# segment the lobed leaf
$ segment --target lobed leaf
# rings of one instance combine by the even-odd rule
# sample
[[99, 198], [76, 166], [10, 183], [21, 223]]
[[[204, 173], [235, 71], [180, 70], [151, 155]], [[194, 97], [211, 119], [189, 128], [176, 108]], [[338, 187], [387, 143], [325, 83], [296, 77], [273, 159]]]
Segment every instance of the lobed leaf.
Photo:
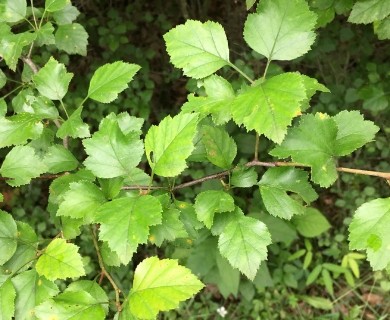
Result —
[[367, 24], [373, 22], [377, 20], [381, 20], [390, 15], [390, 2], [386, 0], [367, 0], [363, 1], [357, 1], [354, 5], [350, 14], [348, 21], [352, 23], [360, 23]]
[[53, 17], [55, 21], [58, 25], [63, 25], [70, 24], [77, 18], [80, 13], [78, 9], [70, 3], [68, 3], [64, 8], [60, 10], [53, 13]]
[[81, 114], [83, 107], [81, 106], [73, 112], [67, 120], [63, 123], [62, 124], [58, 131], [57, 130], [56, 136], [63, 139], [68, 136], [74, 138], [85, 138], [90, 136], [89, 128], [88, 124], [84, 123], [82, 119], [81, 118]]
[[0, 3], [0, 21], [2, 21], [12, 23], [17, 22], [21, 20], [26, 16], [26, 12], [27, 6], [26, 0], [2, 0]]
[[64, 146], [56, 144], [49, 147], [44, 157], [43, 162], [47, 167], [47, 172], [52, 173], [57, 173], [67, 171], [71, 171], [77, 168], [78, 162], [74, 155], [67, 149]]
[[69, 54], [78, 54], [83, 56], [87, 56], [88, 34], [83, 26], [77, 23], [72, 23], [70, 24], [59, 25], [55, 34], [55, 44], [57, 48], [64, 51]]

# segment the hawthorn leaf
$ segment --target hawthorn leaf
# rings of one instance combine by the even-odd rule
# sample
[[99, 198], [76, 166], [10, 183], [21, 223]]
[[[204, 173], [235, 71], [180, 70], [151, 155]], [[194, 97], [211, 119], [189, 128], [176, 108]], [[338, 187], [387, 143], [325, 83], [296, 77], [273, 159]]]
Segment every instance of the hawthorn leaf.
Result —
[[45, 97], [40, 95], [35, 96], [32, 89], [28, 88], [20, 91], [12, 100], [12, 105], [15, 112], [19, 114], [24, 113], [30, 113], [35, 115], [37, 119], [58, 119], [59, 117], [58, 109], [57, 109], [52, 101]]
[[219, 167], [224, 169], [228, 169], [232, 167], [232, 163], [237, 153], [237, 146], [235, 142], [223, 128], [219, 127], [203, 126], [201, 130], [202, 136], [202, 141], [205, 147], [208, 160], [213, 164]]
[[60, 204], [57, 212], [57, 216], [64, 216], [69, 217], [75, 219], [83, 219], [84, 223], [87, 224], [92, 222], [96, 214], [99, 207], [106, 201], [105, 197], [103, 193], [96, 185], [91, 182], [87, 181], [82, 181], [78, 182], [74, 182], [69, 184], [69, 189], [63, 196], [63, 200]]
[[248, 168], [240, 166], [233, 169], [231, 177], [230, 182], [233, 187], [246, 188], [251, 187], [257, 183], [257, 174], [254, 168]]
[[0, 265], [2, 265], [8, 261], [13, 256], [17, 249], [17, 226], [15, 221], [11, 215], [4, 211], [0, 210], [0, 253], [1, 251], [0, 260]]
[[99, 208], [94, 220], [100, 224], [99, 235], [99, 239], [106, 242], [111, 250], [117, 253], [120, 260], [123, 264], [128, 264], [139, 244], [146, 243], [148, 239], [150, 226], [161, 224], [162, 220], [162, 208], [160, 203], [157, 198], [149, 195], [143, 196], [118, 198], [104, 204]]
[[87, 56], [88, 34], [83, 26], [77, 23], [70, 23], [72, 24], [59, 25], [55, 34], [55, 44], [57, 48], [64, 51], [69, 54], [78, 54], [83, 56]]
[[304, 201], [308, 204], [316, 199], [318, 196], [308, 181], [308, 174], [302, 170], [290, 167], [275, 167], [267, 170], [258, 184], [264, 204], [267, 210], [271, 215], [289, 220], [294, 216], [305, 213], [306, 209], [300, 202], [289, 196], [291, 192], [296, 194]]
[[79, 108], [74, 111], [71, 115], [61, 126], [58, 130], [56, 134], [56, 136], [63, 139], [64, 138], [68, 136], [72, 137], [73, 138], [85, 138], [90, 136], [89, 128], [87, 124], [83, 122], [81, 118], [81, 114], [83, 107], [84, 106], [80, 106]]
[[58, 294], [59, 290], [57, 286], [54, 282], [48, 280], [44, 277], [39, 275], [34, 269], [20, 273], [12, 279], [12, 282], [16, 291], [15, 310], [15, 319], [35, 319], [34, 314], [34, 308], [46, 300]]
[[53, 13], [53, 17], [55, 21], [58, 25], [63, 25], [70, 24], [77, 18], [80, 13], [78, 9], [69, 2], [64, 8], [60, 10]]
[[0, 313], [1, 320], [9, 320], [13, 319], [14, 314], [15, 310], [15, 304], [16, 292], [14, 287], [9, 276], [5, 275], [0, 275], [0, 297], [1, 315]]
[[218, 125], [228, 122], [231, 118], [231, 105], [235, 97], [235, 94], [231, 84], [225, 79], [216, 75], [211, 75], [203, 80], [202, 84], [205, 90], [207, 96], [196, 96], [193, 94], [188, 95], [188, 100], [182, 107], [182, 112], [197, 112], [203, 115], [207, 115], [211, 114], [215, 123]]
[[309, 238], [317, 237], [321, 234], [327, 231], [331, 226], [325, 216], [318, 210], [314, 208], [306, 208], [304, 214], [300, 215], [296, 215], [292, 218], [292, 222], [295, 226], [298, 232], [303, 236]]
[[384, 19], [379, 21], [375, 21], [374, 24], [374, 30], [377, 35], [379, 40], [383, 40], [390, 39], [390, 16], [389, 16]]
[[365, 250], [367, 253], [367, 258], [371, 265], [374, 271], [385, 269], [390, 267], [390, 250], [389, 246], [390, 240], [390, 235], [388, 226], [390, 225], [390, 198], [380, 198], [365, 203], [357, 209], [349, 227], [349, 246], [351, 250]]
[[190, 155], [194, 148], [193, 141], [196, 133], [196, 129], [198, 121], [198, 114], [181, 113], [172, 118], [168, 116], [163, 119], [158, 126], [151, 126], [145, 138], [145, 149], [147, 158], [150, 166], [155, 174], [165, 177], [173, 177], [179, 175], [187, 167], [186, 160]]
[[52, 57], [50, 57], [49, 61], [33, 76], [33, 80], [39, 93], [48, 98], [52, 100], [61, 100], [65, 95], [67, 93], [69, 84], [74, 74], [66, 72], [65, 65], [58, 62]]
[[[0, 89], [2, 89], [5, 85], [7, 81], [7, 77], [6, 76], [2, 70], [0, 70]], [[4, 99], [2, 97], [2, 101], [5, 103]], [[2, 114], [2, 112], [0, 115], [4, 115], [6, 113]]]
[[141, 136], [142, 132], [142, 129], [141, 131], [144, 122], [144, 118], [139, 118], [132, 116], [131, 116], [126, 112], [124, 112], [117, 115], [113, 113], [112, 113], [107, 116], [108, 118], [112, 118], [117, 120], [120, 128], [125, 135], [126, 135], [131, 132], [135, 132], [140, 134]]
[[223, 191], [219, 190], [207, 190], [209, 191], [204, 191], [198, 194], [196, 198], [194, 208], [196, 212], [199, 221], [202, 221], [209, 230], [212, 227], [215, 213], [220, 212], [230, 212], [235, 209], [234, 200], [229, 194]]
[[49, 148], [44, 157], [43, 162], [47, 167], [47, 172], [52, 173], [57, 173], [67, 171], [71, 171], [77, 168], [78, 164], [77, 160], [71, 152], [63, 146], [57, 144], [49, 147]]
[[97, 179], [99, 180], [99, 184], [104, 195], [107, 199], [113, 199], [118, 196], [118, 195], [121, 191], [124, 185], [124, 178], [122, 177], [115, 177], [117, 178], [103, 179]]
[[26, 16], [26, 12], [27, 6], [26, 0], [2, 0], [0, 3], [0, 21], [2, 21], [12, 23], [17, 22], [21, 20]]
[[36, 264], [36, 270], [40, 276], [45, 276], [49, 280], [64, 279], [78, 277], [85, 275], [85, 271], [83, 265], [82, 258], [78, 252], [78, 247], [71, 243], [67, 243], [65, 239], [57, 238], [50, 242], [50, 244], [46, 247]]
[[359, 23], [366, 24], [371, 23], [377, 20], [381, 20], [390, 15], [390, 2], [386, 0], [366, 0], [364, 1], [357, 1], [352, 8], [352, 10], [348, 19], [348, 22], [355, 23]]
[[115, 118], [108, 116], [102, 120], [99, 126], [99, 130], [93, 134], [91, 138], [83, 140], [83, 145], [88, 156], [84, 163], [87, 169], [91, 170], [98, 178], [112, 178], [131, 174], [133, 169], [138, 165], [144, 152], [142, 141], [140, 140], [138, 132], [131, 132], [124, 134]]
[[[7, 105], [4, 99], [0, 99], [0, 122], [6, 114], [7, 112]], [[1, 125], [0, 127], [1, 129]]]
[[249, 10], [250, 10], [255, 3], [256, 3], [256, 0], [246, 0], [246, 9]]
[[70, 5], [70, 0], [45, 0], [45, 10], [49, 12], [55, 12], [64, 9], [69, 3]]
[[317, 91], [328, 93], [330, 92], [329, 89], [322, 84], [317, 81], [317, 79], [309, 77], [305, 75], [301, 75], [305, 89], [306, 93], [306, 99], [303, 100], [301, 106], [301, 112], [305, 111], [310, 107], [309, 102], [312, 97], [316, 92]]
[[275, 60], [292, 60], [301, 56], [310, 50], [312, 44], [314, 43], [315, 37], [314, 29], [316, 25], [316, 14], [310, 11], [308, 4], [305, 0], [262, 0], [257, 7], [257, 12], [252, 14], [248, 15], [244, 28], [244, 39], [252, 49], [266, 57], [268, 61]]
[[138, 318], [145, 319], [155, 319], [160, 311], [167, 311], [178, 307], [180, 302], [188, 299], [201, 290], [204, 286], [191, 272], [190, 270], [178, 264], [177, 260], [166, 259], [160, 260], [156, 257], [151, 257], [142, 261], [137, 267], [134, 274], [134, 279], [132, 288], [129, 294], [129, 303], [130, 313]]
[[42, 162], [42, 161], [35, 153], [34, 148], [27, 146], [16, 146], [7, 154], [4, 160], [0, 169], [0, 173], [3, 177], [12, 178], [6, 181], [10, 186], [19, 186], [30, 183], [31, 179], [34, 178], [39, 177], [42, 173], [46, 172], [46, 166]]
[[53, 33], [54, 31], [54, 27], [51, 22], [47, 22], [41, 27], [35, 31], [37, 35], [36, 36], [36, 40], [34, 44], [38, 46], [49, 45], [51, 45], [55, 43], [55, 38]]
[[271, 237], [264, 223], [256, 219], [244, 215], [240, 208], [236, 208], [236, 213], [233, 220], [227, 224], [223, 232], [219, 235], [218, 246], [221, 255], [227, 259], [233, 267], [238, 269], [252, 281], [255, 277], [262, 261], [266, 260], [267, 256], [267, 247], [271, 242]]
[[301, 114], [300, 106], [306, 98], [303, 76], [297, 73], [285, 73], [273, 77], [262, 82], [257, 81], [257, 85], [251, 87], [236, 97], [233, 103], [232, 108], [233, 120], [239, 125], [244, 125], [248, 131], [253, 129], [259, 134], [263, 134], [276, 143], [281, 143], [293, 118]]
[[87, 97], [99, 102], [106, 103], [111, 102], [117, 98], [119, 93], [126, 89], [128, 87], [128, 83], [132, 80], [134, 75], [135, 75], [141, 67], [135, 64], [128, 63], [121, 61], [117, 61], [113, 63], [108, 63], [98, 68], [95, 72], [91, 79], [88, 91], [88, 95]]
[[175, 67], [183, 69], [184, 75], [197, 79], [204, 78], [212, 74], [224, 66], [230, 64], [229, 59], [229, 50], [227, 38], [224, 29], [219, 23], [208, 21], [204, 23], [193, 20], [187, 20], [185, 24], [180, 25], [172, 29], [164, 35], [164, 39], [171, 62]]
[[29, 113], [23, 113], [6, 118], [0, 118], [0, 148], [8, 147], [8, 146], [25, 144], [28, 140], [32, 139], [37, 139], [41, 134], [43, 130], [43, 125], [40, 121], [40, 118], [33, 114]]

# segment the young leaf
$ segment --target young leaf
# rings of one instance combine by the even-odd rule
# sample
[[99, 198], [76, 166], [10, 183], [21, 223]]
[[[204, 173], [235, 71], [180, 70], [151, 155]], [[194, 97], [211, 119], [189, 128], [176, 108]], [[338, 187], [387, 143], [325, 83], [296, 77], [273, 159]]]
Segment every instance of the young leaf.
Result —
[[265, 206], [268, 212], [274, 216], [290, 220], [292, 216], [303, 214], [305, 211], [305, 207], [299, 202], [289, 196], [288, 192], [293, 192], [297, 194], [307, 203], [314, 201], [318, 196], [308, 181], [308, 174], [304, 171], [299, 169], [286, 167], [269, 168], [262, 178], [259, 183], [260, 192]]
[[265, 224], [253, 218], [244, 215], [238, 207], [233, 221], [229, 222], [219, 237], [218, 245], [221, 255], [228, 259], [228, 260], [233, 267], [237, 268], [251, 280], [255, 278], [256, 274], [261, 262], [267, 258], [267, 247], [271, 242], [271, 238], [269, 233]]
[[355, 3], [349, 16], [348, 21], [352, 23], [360, 23], [367, 24], [373, 22], [377, 20], [381, 20], [390, 15], [390, 2], [386, 0], [368, 0], [364, 1], [359, 1]]
[[285, 73], [272, 77], [264, 82], [250, 88], [236, 97], [233, 103], [232, 108], [233, 120], [239, 125], [243, 124], [247, 130], [256, 130], [257, 133], [262, 134], [277, 143], [281, 143], [293, 118], [301, 114], [300, 110], [301, 102], [306, 99], [306, 94], [302, 75], [295, 73]]
[[229, 212], [235, 209], [234, 203], [234, 199], [227, 193], [223, 191], [217, 190], [210, 190], [199, 193], [196, 198], [194, 207], [199, 221], [204, 222], [205, 226], [210, 229], [213, 224], [214, 216], [215, 212]]
[[88, 35], [83, 26], [77, 23], [71, 23], [73, 24], [59, 25], [55, 34], [55, 44], [57, 48], [64, 51], [69, 54], [78, 54], [83, 56], [87, 56]]
[[0, 275], [0, 297], [1, 315], [1, 319], [8, 320], [14, 319], [13, 318], [15, 310], [15, 300], [16, 294], [15, 289], [13, 285], [9, 276], [4, 275]]
[[143, 146], [138, 133], [130, 132], [126, 135], [122, 132], [116, 119], [112, 117], [108, 116], [100, 122], [99, 131], [95, 132], [91, 138], [83, 140], [83, 144], [88, 157], [84, 162], [86, 168], [92, 171], [97, 177], [104, 178], [112, 178], [126, 175], [130, 175], [132, 169], [136, 167], [141, 160], [143, 153]]
[[185, 75], [191, 77], [198, 79], [204, 78], [212, 74], [224, 66], [230, 64], [229, 59], [229, 51], [228, 44], [225, 32], [223, 28], [220, 24], [210, 21], [203, 23], [199, 21], [187, 20], [185, 24], [177, 26], [164, 35], [164, 39], [166, 43], [167, 50], [173, 65], [178, 68], [182, 68]]
[[110, 202], [103, 204], [98, 210], [95, 221], [101, 224], [100, 227], [99, 240], [107, 242], [110, 249], [117, 253], [122, 263], [127, 264], [136, 250], [139, 244], [146, 243], [149, 235], [149, 227], [162, 223], [162, 208], [160, 202], [153, 196], [146, 195], [132, 198], [128, 197], [116, 199]]
[[88, 91], [88, 95], [87, 97], [102, 103], [107, 103], [111, 102], [117, 98], [119, 93], [126, 89], [129, 83], [140, 68], [140, 66], [133, 64], [126, 63], [122, 61], [118, 61], [106, 64], [98, 68], [95, 72], [91, 79]]
[[54, 282], [47, 280], [44, 276], [39, 276], [37, 272], [33, 269], [22, 273], [11, 279], [16, 291], [15, 310], [15, 319], [31, 319], [32, 314], [32, 310], [38, 305], [48, 299], [58, 294], [59, 290], [57, 286]]
[[42, 162], [48, 167], [47, 172], [52, 173], [57, 173], [65, 171], [70, 171], [76, 169], [78, 165], [78, 161], [70, 151], [61, 145], [53, 145], [49, 147], [49, 148]]
[[162, 120], [158, 126], [152, 126], [149, 130], [145, 138], [145, 149], [147, 158], [150, 166], [155, 174], [166, 177], [173, 177], [181, 173], [186, 167], [186, 160], [194, 148], [192, 140], [193, 141], [196, 131], [198, 116], [197, 114], [179, 114], [172, 118], [168, 116]]
[[44, 96], [52, 100], [61, 100], [65, 95], [67, 93], [69, 84], [73, 76], [72, 72], [67, 74], [65, 66], [57, 61], [51, 56], [49, 60], [38, 72], [38, 73], [33, 76], [33, 80], [36, 86], [36, 89]]
[[55, 12], [64, 9], [70, 2], [70, 0], [45, 0], [45, 10], [49, 12]]
[[237, 153], [237, 147], [235, 142], [223, 128], [207, 126], [203, 126], [201, 130], [202, 136], [202, 141], [205, 147], [208, 160], [213, 164], [221, 168], [226, 169], [232, 168], [231, 167], [234, 159]]
[[306, 208], [305, 213], [301, 215], [297, 215], [293, 217], [292, 222], [296, 227], [298, 232], [302, 235], [307, 238], [316, 237], [328, 230], [331, 226], [325, 216], [318, 210], [314, 208]]
[[81, 113], [83, 108], [81, 105], [79, 108], [75, 110], [69, 118], [63, 123], [59, 129], [56, 134], [56, 136], [63, 139], [67, 136], [69, 136], [73, 138], [85, 138], [90, 136], [89, 128], [87, 124], [83, 122], [81, 118]]
[[244, 36], [245, 40], [252, 49], [265, 56], [269, 61], [274, 60], [292, 60], [299, 57], [308, 52], [315, 39], [315, 34], [313, 30], [316, 24], [316, 15], [310, 11], [307, 2], [303, 0], [261, 0], [257, 8], [257, 13], [248, 15], [244, 29]]
[[17, 22], [25, 18], [27, 6], [26, 0], [2, 0], [0, 3], [0, 21], [2, 21], [12, 23]]
[[67, 243], [65, 239], [59, 238], [55, 239], [48, 245], [39, 258], [36, 264], [36, 271], [41, 275], [45, 276], [49, 280], [63, 279], [83, 276], [85, 273], [83, 265], [82, 258], [78, 252], [78, 247], [71, 243]]
[[0, 169], [0, 174], [4, 177], [10, 178], [13, 180], [7, 180], [7, 183], [12, 186], [18, 186], [27, 184], [32, 180], [30, 179], [38, 177], [45, 172], [47, 168], [42, 162], [40, 158], [36, 155], [34, 149], [28, 146], [16, 146], [8, 153], [4, 160]]
[[129, 304], [130, 312], [136, 317], [143, 319], [155, 319], [159, 311], [165, 311], [179, 307], [179, 302], [188, 299], [202, 289], [204, 285], [192, 274], [190, 270], [178, 264], [177, 260], [172, 260], [168, 259], [160, 260], [156, 257], [151, 257], [146, 259], [137, 266], [134, 276], [133, 286], [129, 294]]
[[13, 219], [11, 215], [4, 211], [0, 210], [0, 253], [1, 251], [0, 260], [0, 265], [3, 265], [5, 263], [13, 256], [17, 249], [17, 228], [15, 220]]
[[382, 198], [373, 200], [364, 204], [358, 208], [349, 227], [349, 233], [350, 249], [361, 250], [366, 250], [367, 254], [367, 258], [374, 270], [380, 270], [390, 267], [390, 252], [389, 247], [390, 239], [390, 235], [388, 227], [390, 224], [390, 198]]
[[53, 17], [55, 21], [58, 25], [62, 25], [71, 24], [77, 17], [80, 13], [78, 9], [70, 3], [68, 3], [64, 8], [60, 10], [53, 13]]

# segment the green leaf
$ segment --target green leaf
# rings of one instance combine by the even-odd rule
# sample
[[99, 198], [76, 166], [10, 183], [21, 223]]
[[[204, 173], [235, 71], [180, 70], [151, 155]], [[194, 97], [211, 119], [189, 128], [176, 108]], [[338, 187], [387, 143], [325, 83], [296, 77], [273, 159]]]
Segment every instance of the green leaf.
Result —
[[332, 310], [333, 306], [333, 303], [328, 299], [320, 297], [308, 296], [302, 296], [301, 298], [302, 300], [310, 305], [315, 308], [325, 310]]
[[202, 84], [205, 89], [207, 96], [200, 96], [198, 97], [193, 94], [188, 95], [188, 100], [182, 107], [182, 112], [198, 112], [202, 115], [207, 115], [212, 114], [213, 120], [217, 125], [227, 123], [231, 118], [231, 112], [230, 107], [235, 97], [235, 94], [231, 84], [225, 79], [216, 75], [211, 75], [203, 80]]
[[260, 192], [265, 206], [268, 212], [274, 216], [290, 220], [293, 216], [302, 214], [305, 212], [305, 208], [300, 202], [289, 196], [291, 192], [295, 193], [308, 204], [313, 201], [318, 197], [308, 180], [308, 174], [302, 170], [290, 167], [275, 167], [267, 170], [267, 171], [262, 177], [259, 183]]
[[390, 224], [390, 198], [382, 198], [373, 200], [364, 204], [358, 208], [349, 227], [349, 240], [350, 242], [349, 247], [353, 250], [366, 250], [367, 254], [367, 258], [374, 270], [379, 270], [389, 268], [390, 264], [390, 252], [389, 247], [390, 239], [390, 235], [388, 227]]
[[203, 23], [199, 21], [187, 20], [185, 24], [177, 26], [164, 35], [164, 39], [166, 43], [167, 50], [173, 65], [178, 68], [182, 68], [186, 76], [192, 77], [197, 79], [204, 78], [212, 74], [224, 66], [230, 64], [229, 59], [229, 51], [228, 44], [225, 32], [223, 28], [220, 24], [210, 21]]
[[194, 148], [192, 140], [193, 141], [195, 135], [198, 118], [198, 114], [179, 114], [172, 118], [168, 116], [163, 119], [158, 126], [152, 126], [149, 130], [145, 138], [145, 149], [147, 158], [150, 166], [155, 174], [166, 177], [173, 177], [180, 174], [186, 167], [186, 160]]
[[213, 164], [221, 168], [226, 169], [232, 168], [231, 167], [234, 159], [237, 153], [237, 147], [235, 142], [223, 128], [219, 127], [203, 126], [201, 130], [202, 136], [202, 141], [205, 147], [208, 160]]
[[16, 146], [8, 153], [4, 160], [0, 169], [0, 174], [4, 177], [10, 178], [13, 180], [7, 180], [7, 183], [12, 186], [18, 186], [30, 183], [31, 179], [38, 177], [45, 172], [47, 168], [42, 162], [42, 161], [35, 153], [34, 148], [27, 146]]
[[101, 187], [101, 189], [104, 195], [107, 199], [113, 199], [118, 196], [124, 185], [124, 178], [120, 177], [115, 177], [117, 178], [105, 179], [98, 179]]
[[17, 228], [15, 220], [13, 219], [11, 215], [4, 211], [0, 210], [0, 253], [1, 251], [0, 260], [0, 265], [2, 265], [8, 261], [13, 256], [17, 249]]
[[55, 239], [48, 245], [39, 258], [36, 264], [36, 271], [50, 280], [62, 279], [78, 277], [85, 275], [82, 258], [78, 252], [78, 247], [71, 243], [67, 243], [65, 239], [58, 238]]
[[[222, 295], [226, 298], [231, 294], [237, 297], [240, 281], [241, 276], [239, 270], [233, 268], [227, 259], [223, 257], [217, 251], [216, 258], [216, 264], [217, 268], [215, 268], [216, 274], [217, 274], [216, 278], [213, 282], [217, 284], [218, 288]], [[209, 282], [209, 275], [205, 277], [205, 281]]]
[[71, 24], [59, 25], [55, 34], [55, 44], [57, 48], [64, 51], [69, 54], [78, 54], [83, 56], [87, 56], [88, 35], [83, 26], [77, 23], [73, 23]]
[[2, 0], [0, 4], [0, 21], [8, 22], [10, 23], [17, 22], [21, 20], [26, 16], [26, 12], [27, 6], [26, 0]]
[[367, 24], [373, 22], [377, 20], [381, 20], [390, 15], [390, 2], [386, 0], [368, 0], [364, 1], [359, 1], [355, 3], [348, 19], [348, 22], [355, 23], [360, 23]]
[[313, 30], [316, 24], [316, 15], [310, 11], [307, 2], [303, 0], [262, 0], [257, 7], [257, 13], [248, 15], [244, 29], [244, 36], [245, 40], [252, 49], [266, 57], [269, 61], [274, 60], [292, 60], [299, 57], [308, 52], [315, 39], [315, 34]]
[[77, 17], [80, 13], [78, 9], [69, 2], [64, 8], [60, 10], [53, 13], [53, 17], [55, 21], [58, 25], [62, 25], [71, 24]]
[[11, 279], [16, 291], [15, 312], [15, 319], [35, 319], [33, 309], [38, 305], [48, 299], [58, 294], [59, 290], [56, 284], [39, 275], [34, 269], [22, 273]]
[[139, 244], [146, 243], [149, 235], [149, 227], [162, 223], [162, 208], [160, 202], [153, 196], [146, 195], [132, 198], [127, 197], [116, 199], [110, 202], [103, 204], [98, 210], [95, 221], [101, 224], [100, 227], [99, 240], [107, 242], [110, 249], [117, 253], [122, 263], [127, 264], [136, 250]]
[[281, 143], [293, 118], [301, 114], [300, 108], [301, 104], [306, 98], [305, 87], [303, 81], [303, 76], [297, 73], [285, 73], [273, 77], [261, 83], [258, 82], [256, 86], [251, 87], [236, 97], [233, 103], [232, 108], [233, 120], [239, 125], [244, 125], [248, 131], [253, 129], [259, 134], [263, 134], [270, 139], [277, 143]]
[[298, 236], [294, 226], [288, 221], [273, 216], [269, 214], [264, 212], [257, 218], [261, 221], [266, 225], [269, 232], [270, 232], [271, 236], [272, 243], [280, 242], [285, 244], [286, 246], [290, 246], [292, 242], [298, 238]]
[[15, 300], [16, 294], [15, 289], [9, 277], [4, 275], [0, 275], [0, 297], [1, 315], [0, 313], [1, 320], [9, 320], [13, 319], [14, 314], [15, 310]]
[[312, 97], [316, 92], [317, 91], [328, 93], [330, 92], [328, 88], [327, 88], [322, 84], [317, 81], [317, 79], [309, 77], [305, 75], [301, 75], [306, 92], [306, 96], [307, 96], [305, 100], [303, 100], [301, 107], [301, 111], [305, 111], [310, 107], [309, 102]]
[[[6, 76], [3, 72], [3, 71], [0, 70], [0, 89], [2, 89], [5, 85], [7, 81], [7, 77]], [[2, 114], [4, 113], [0, 113], [1, 116], [5, 114], [6, 113]], [[1, 100], [5, 103], [4, 99]]]
[[[7, 105], [4, 99], [0, 99], [0, 122], [6, 114], [7, 112]], [[0, 127], [1, 129], [1, 125]], [[1, 137], [0, 139], [1, 141]]]
[[73, 73], [67, 73], [66, 70], [65, 65], [58, 62], [51, 56], [49, 60], [45, 65], [45, 66], [38, 71], [38, 73], [33, 76], [33, 80], [36, 86], [36, 89], [44, 96], [52, 100], [61, 100], [65, 95], [67, 93], [69, 84], [73, 76]]
[[54, 32], [54, 28], [51, 22], [46, 22], [43, 26], [36, 30], [37, 37], [36, 38], [35, 44], [38, 46], [49, 45], [51, 45], [55, 43], [55, 38], [53, 32]]
[[57, 216], [65, 216], [76, 219], [83, 219], [84, 223], [87, 224], [92, 222], [96, 214], [98, 209], [106, 200], [103, 193], [96, 185], [91, 182], [87, 181], [83, 181], [79, 182], [74, 182], [69, 184], [69, 189], [63, 196], [63, 200], [60, 204], [57, 212]]
[[331, 226], [325, 216], [318, 210], [314, 208], [306, 208], [305, 213], [301, 215], [297, 215], [293, 217], [292, 222], [296, 227], [298, 232], [305, 237], [309, 238], [318, 236], [323, 233], [327, 231]]
[[88, 91], [88, 95], [87, 97], [92, 99], [103, 103], [107, 103], [111, 102], [117, 98], [119, 93], [126, 89], [129, 83], [140, 68], [141, 67], [135, 64], [126, 63], [122, 61], [117, 61], [115, 62], [106, 64], [98, 68], [95, 72], [91, 79]]
[[250, 10], [255, 3], [256, 3], [256, 0], [246, 0], [246, 9], [249, 10]]
[[217, 190], [210, 190], [199, 193], [196, 198], [194, 207], [199, 221], [204, 222], [205, 226], [210, 229], [213, 224], [214, 214], [218, 212], [229, 212], [235, 210], [234, 200], [229, 194], [223, 191]]
[[379, 40], [383, 40], [390, 39], [390, 16], [388, 16], [388, 17], [382, 20], [374, 22], [374, 30], [377, 35]]
[[45, 0], [45, 10], [49, 12], [55, 12], [64, 9], [69, 3], [70, 5], [70, 0]]
[[159, 311], [166, 311], [178, 307], [180, 302], [188, 299], [201, 290], [204, 286], [188, 269], [178, 264], [177, 260], [164, 259], [160, 260], [156, 257], [151, 257], [146, 259], [137, 266], [134, 276], [133, 286], [129, 294], [129, 305], [130, 311], [134, 316], [144, 319], [155, 319]]
[[63, 123], [59, 129], [56, 134], [56, 136], [63, 139], [67, 136], [69, 136], [73, 138], [85, 138], [90, 136], [90, 134], [88, 124], [84, 123], [81, 118], [81, 113], [83, 108], [81, 105], [79, 108], [75, 110], [69, 118]]
[[145, 120], [143, 118], [139, 118], [132, 116], [131, 116], [126, 112], [122, 112], [124, 113], [116, 114], [112, 113], [107, 116], [109, 118], [116, 119], [118, 122], [120, 128], [125, 135], [129, 134], [131, 132], [135, 132], [141, 135], [142, 133], [142, 127]]
[[232, 186], [242, 188], [246, 188], [251, 187], [257, 183], [257, 174], [254, 168], [238, 167], [237, 167], [233, 170], [230, 182]]
[[42, 162], [48, 167], [47, 172], [53, 173], [57, 173], [65, 171], [70, 171], [76, 169], [78, 165], [78, 161], [70, 151], [61, 145], [53, 145], [49, 147], [49, 148]]
[[233, 267], [237, 268], [251, 280], [255, 278], [256, 275], [261, 262], [267, 258], [267, 247], [271, 242], [271, 238], [269, 233], [265, 224], [253, 218], [244, 215], [238, 207], [233, 221], [229, 222], [219, 237], [218, 245], [221, 255], [228, 259], [228, 260]]
[[26, 89], [22, 90], [12, 99], [12, 105], [15, 112], [19, 114], [24, 113], [30, 113], [36, 116], [36, 121], [38, 124], [38, 120], [45, 119], [59, 119], [59, 114], [57, 109], [52, 101], [40, 95], [36, 96], [33, 94], [35, 94], [31, 88]]
[[115, 117], [108, 116], [101, 121], [98, 131], [93, 134], [92, 138], [83, 140], [83, 144], [88, 157], [84, 162], [86, 168], [92, 171], [97, 177], [104, 178], [112, 178], [131, 174], [133, 169], [138, 165], [141, 160], [143, 153], [143, 146], [138, 133], [132, 131], [127, 134], [123, 133]]

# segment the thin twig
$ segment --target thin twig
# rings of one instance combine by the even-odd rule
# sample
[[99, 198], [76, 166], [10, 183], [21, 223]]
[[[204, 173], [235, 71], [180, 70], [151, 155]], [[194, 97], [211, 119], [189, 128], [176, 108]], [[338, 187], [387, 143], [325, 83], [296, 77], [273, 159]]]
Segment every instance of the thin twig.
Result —
[[21, 57], [22, 61], [28, 65], [32, 70], [34, 74], [38, 73], [39, 70], [37, 66], [31, 59], [29, 56], [24, 56], [26, 57]]

